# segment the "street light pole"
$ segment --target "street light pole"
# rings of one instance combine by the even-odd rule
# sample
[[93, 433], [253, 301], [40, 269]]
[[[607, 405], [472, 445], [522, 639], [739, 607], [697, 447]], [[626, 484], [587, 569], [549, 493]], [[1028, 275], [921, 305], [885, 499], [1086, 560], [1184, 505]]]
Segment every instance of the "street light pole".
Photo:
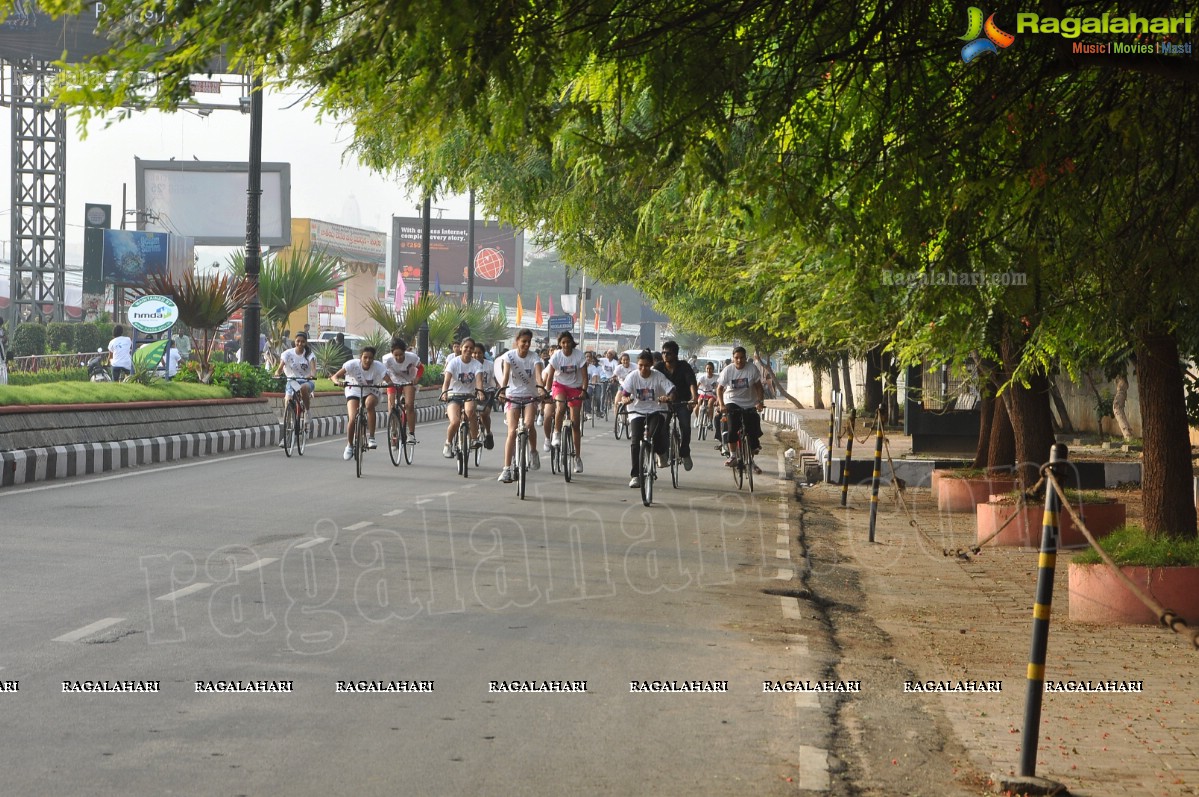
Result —
[[262, 120], [263, 114], [261, 73], [255, 73], [250, 88], [250, 143], [247, 191], [247, 219], [245, 257], [245, 277], [253, 287], [250, 298], [243, 310], [242, 358], [244, 362], [254, 365], [260, 365], [259, 337], [260, 333], [260, 313], [261, 307], [258, 290], [261, 262], [260, 225], [262, 145]]
[[[420, 282], [420, 295], [423, 299], [428, 295], [429, 290], [431, 219], [431, 196], [427, 194], [423, 202], [422, 215], [421, 271]], [[422, 362], [429, 363], [429, 327], [426, 319], [418, 329], [418, 356]]]
[[467, 304], [474, 302], [474, 269], [475, 247], [474, 235], [475, 207], [475, 194], [472, 187], [469, 191], [469, 214], [467, 235], [468, 239], [467, 274]]

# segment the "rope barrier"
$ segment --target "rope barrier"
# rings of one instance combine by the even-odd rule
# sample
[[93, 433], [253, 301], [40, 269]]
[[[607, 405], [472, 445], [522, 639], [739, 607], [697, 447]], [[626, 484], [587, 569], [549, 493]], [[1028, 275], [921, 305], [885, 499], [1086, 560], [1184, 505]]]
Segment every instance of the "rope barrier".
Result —
[[1051, 471], [1043, 466], [1042, 471], [1043, 480], [1047, 479], [1061, 500], [1062, 505], [1069, 514], [1078, 528], [1106, 565], [1113, 570], [1122, 583], [1148, 608], [1157, 616], [1160, 624], [1185, 638], [1189, 636], [1192, 646], [1199, 651], [1199, 628], [1191, 628], [1186, 620], [1173, 611], [1164, 607], [1140, 589], [1138, 585], [1129, 578], [1099, 544], [1070, 504], [1066, 500], [1065, 492]]

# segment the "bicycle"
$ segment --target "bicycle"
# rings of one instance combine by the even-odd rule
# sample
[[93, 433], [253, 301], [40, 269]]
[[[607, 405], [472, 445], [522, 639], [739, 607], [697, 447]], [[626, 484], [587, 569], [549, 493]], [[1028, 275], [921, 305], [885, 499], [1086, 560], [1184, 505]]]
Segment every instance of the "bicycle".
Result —
[[286, 456], [290, 457], [294, 448], [301, 457], [304, 453], [306, 440], [307, 412], [298, 385], [292, 385], [304, 380], [292, 377], [278, 376], [276, 380], [286, 383], [284, 418], [282, 424], [283, 443]]
[[[754, 492], [753, 481], [754, 471], [756, 467], [748, 436], [745, 432], [744, 418], [743, 416], [737, 432], [734, 436], [726, 431], [730, 425], [727, 420], [724, 425], [728, 438], [727, 449], [733, 457], [733, 477], [738, 489], [742, 489], [744, 481], [748, 478], [750, 492]], [[726, 417], [734, 411], [742, 416], [751, 411], [734, 404], [726, 404], [725, 411]]]
[[621, 440], [622, 434], [626, 437], [630, 436], [629, 420], [627, 406], [622, 403], [616, 410], [614, 414], [614, 436], [616, 440]]
[[[466, 411], [465, 400], [463, 400], [463, 410], [457, 433], [453, 452], [457, 462], [457, 470], [464, 478], [468, 478], [471, 453], [471, 444], [469, 427], [470, 413]], [[448, 393], [442, 393], [440, 399], [447, 404], [454, 400]], [[476, 464], [478, 464], [478, 454], [476, 449]]]
[[610, 407], [614, 400], [614, 396], [612, 388], [613, 382], [610, 380], [601, 381], [597, 402], [593, 402], [593, 420], [596, 415], [602, 420], [606, 421], [609, 413]]
[[394, 466], [399, 466], [401, 455], [407, 464], [412, 464], [417, 441], [414, 436], [409, 437], [408, 425], [409, 413], [402, 386], [397, 391], [394, 404], [389, 412], [387, 426], [387, 443], [390, 456]]
[[[516, 440], [514, 471], [518, 497], [523, 500], [526, 494], [527, 474], [530, 468], [530, 457], [529, 428], [525, 421], [524, 407], [528, 404], [541, 399], [535, 398], [511, 400], [513, 404], [519, 407], [517, 415]], [[508, 401], [505, 390], [501, 401]], [[538, 387], [544, 393], [544, 388]]]
[[483, 447], [482, 442], [491, 429], [484, 429], [484, 421], [486, 417], [483, 411], [484, 407], [489, 408], [493, 415], [496, 411], [496, 398], [499, 390], [493, 389], [483, 389], [482, 396], [476, 406], [476, 412], [478, 416], [478, 436], [474, 446], [474, 466], [480, 467]]
[[[559, 434], [560, 444], [556, 447], [551, 444], [551, 470], [556, 466], [553, 460], [557, 459], [556, 467], [561, 470], [567, 483], [571, 482], [578, 455], [575, 446], [571, 416], [569, 406], [564, 407], [565, 414]], [[580, 400], [585, 403], [589, 395], [584, 391], [581, 396], [575, 399], [553, 399], [556, 404], [568, 405], [572, 401]]]
[[662, 423], [665, 412], [658, 411], [646, 416], [638, 451], [640, 491], [643, 505], [647, 507], [652, 504], [654, 482], [657, 477], [657, 465], [653, 442], [654, 433], [658, 430], [657, 424]]
[[696, 416], [696, 423], [698, 427], [697, 438], [701, 441], [706, 439], [708, 430], [713, 428], [712, 424], [714, 415], [714, 410], [711, 402], [701, 398], [700, 409]]
[[670, 404], [668, 433], [669, 445], [668, 462], [674, 489], [679, 487], [679, 472], [684, 463], [681, 454], [682, 437], [678, 412], [679, 407], [689, 404], [689, 402], [674, 402]]
[[365, 396], [365, 390], [375, 390], [375, 386], [342, 382], [342, 384], [349, 387], [357, 387], [359, 391], [359, 399], [354, 420], [353, 443], [356, 477], [360, 478], [362, 474], [363, 458], [367, 449], [368, 423]]

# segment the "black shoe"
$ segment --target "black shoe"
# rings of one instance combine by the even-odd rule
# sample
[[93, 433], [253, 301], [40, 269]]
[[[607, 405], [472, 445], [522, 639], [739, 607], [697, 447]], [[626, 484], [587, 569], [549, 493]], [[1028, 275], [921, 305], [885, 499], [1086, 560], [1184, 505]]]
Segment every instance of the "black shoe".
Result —
[[490, 432], [486, 433], [483, 441], [483, 445], [486, 450], [492, 450], [494, 447], [494, 443], [493, 436]]

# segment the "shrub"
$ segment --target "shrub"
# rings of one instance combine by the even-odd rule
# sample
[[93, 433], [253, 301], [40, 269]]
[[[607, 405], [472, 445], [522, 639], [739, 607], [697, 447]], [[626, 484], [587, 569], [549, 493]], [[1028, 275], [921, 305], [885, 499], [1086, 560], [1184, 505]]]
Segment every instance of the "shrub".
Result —
[[12, 352], [10, 356], [15, 357], [35, 355], [42, 355], [46, 353], [46, 327], [36, 322], [26, 322], [18, 325], [12, 336]]
[[426, 365], [423, 375], [419, 382], [420, 386], [438, 386], [442, 383], [444, 370], [444, 366], [439, 364], [434, 363]]
[[106, 347], [107, 343], [111, 338], [111, 325], [95, 323], [80, 323], [74, 325], [74, 347], [77, 352], [93, 352]]
[[73, 367], [54, 371], [42, 370], [38, 372], [10, 372], [8, 385], [16, 386], [28, 386], [59, 382], [69, 382], [88, 381], [87, 369], [83, 367]]
[[48, 352], [61, 353], [71, 353], [74, 349], [74, 324], [66, 322], [52, 322], [46, 326], [46, 347]]
[[213, 373], [212, 384], [227, 387], [233, 398], [256, 397], [266, 390], [272, 389], [275, 383], [265, 369], [245, 363], [220, 363], [213, 365]]

